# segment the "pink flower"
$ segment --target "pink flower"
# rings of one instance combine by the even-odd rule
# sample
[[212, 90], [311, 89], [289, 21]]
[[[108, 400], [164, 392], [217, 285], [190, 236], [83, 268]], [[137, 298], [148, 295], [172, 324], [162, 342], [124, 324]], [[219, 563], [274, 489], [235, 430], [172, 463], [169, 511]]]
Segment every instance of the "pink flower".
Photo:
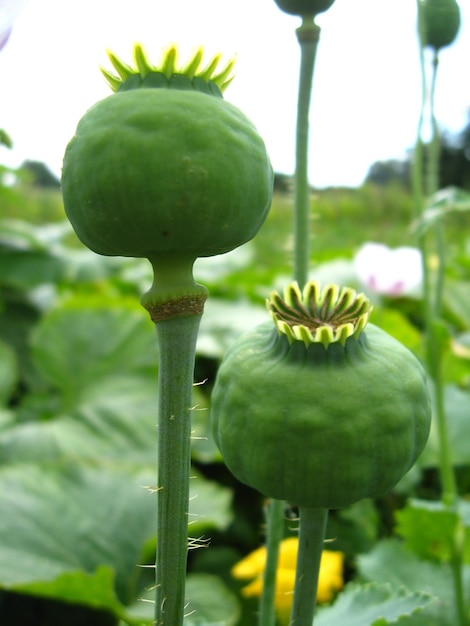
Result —
[[13, 23], [28, 1], [29, 0], [0, 0], [0, 50], [5, 46], [11, 34]]
[[354, 268], [358, 278], [365, 290], [384, 295], [395, 297], [411, 294], [418, 289], [422, 281], [422, 260], [420, 250], [406, 246], [393, 249], [381, 243], [366, 243], [358, 251], [354, 260]]

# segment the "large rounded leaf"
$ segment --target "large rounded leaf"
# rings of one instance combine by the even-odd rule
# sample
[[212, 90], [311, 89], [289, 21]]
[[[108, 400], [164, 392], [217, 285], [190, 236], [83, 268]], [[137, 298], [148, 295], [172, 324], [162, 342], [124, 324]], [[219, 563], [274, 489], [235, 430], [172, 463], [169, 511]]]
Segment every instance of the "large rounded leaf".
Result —
[[156, 340], [152, 331], [152, 325], [146, 313], [137, 303], [120, 300], [113, 301], [87, 297], [82, 299], [77, 298], [65, 303], [53, 310], [42, 319], [33, 336], [32, 345], [34, 363], [47, 382], [60, 389], [64, 397], [69, 399], [90, 385], [105, 377], [144, 371], [156, 366]]

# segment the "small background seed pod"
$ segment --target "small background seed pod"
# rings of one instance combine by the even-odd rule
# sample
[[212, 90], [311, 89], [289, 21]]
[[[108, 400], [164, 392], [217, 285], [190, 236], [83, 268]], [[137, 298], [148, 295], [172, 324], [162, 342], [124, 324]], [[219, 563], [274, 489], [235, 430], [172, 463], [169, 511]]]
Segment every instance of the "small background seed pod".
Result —
[[423, 33], [423, 41], [424, 45], [437, 49], [448, 46], [454, 42], [460, 28], [460, 11], [459, 6], [456, 0], [421, 0], [421, 10]]
[[303, 16], [312, 15], [316, 15], [327, 10], [331, 7], [335, 0], [274, 0], [280, 9], [289, 14]]

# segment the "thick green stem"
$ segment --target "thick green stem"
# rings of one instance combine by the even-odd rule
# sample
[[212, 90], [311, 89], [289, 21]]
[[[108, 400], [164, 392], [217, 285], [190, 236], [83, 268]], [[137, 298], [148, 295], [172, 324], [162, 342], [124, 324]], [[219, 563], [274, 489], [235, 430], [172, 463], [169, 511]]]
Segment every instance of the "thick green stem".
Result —
[[158, 450], [156, 584], [155, 626], [183, 626], [185, 605], [185, 587], [188, 541], [189, 486], [191, 455], [191, 411], [196, 342], [207, 290], [194, 282], [192, 273], [193, 259], [170, 256], [150, 258], [154, 272], [154, 281], [152, 287], [142, 298], [142, 303], [155, 323], [158, 349]]
[[321, 559], [325, 537], [328, 514], [328, 509], [300, 507], [300, 518], [299, 541], [296, 574], [293, 607], [291, 615], [290, 626], [312, 626], [314, 616]]
[[158, 382], [159, 393], [158, 408], [158, 493], [156, 572], [156, 595], [155, 622], [157, 626], [182, 626], [185, 604], [185, 586], [188, 540], [188, 517], [192, 392], [196, 341], [201, 315], [193, 315], [156, 322], [159, 367]]
[[284, 517], [283, 517], [285, 502], [274, 499], [268, 503], [267, 522], [267, 556], [264, 574], [263, 585], [263, 589], [260, 601], [260, 609], [258, 622], [259, 626], [275, 626], [276, 621], [275, 610], [276, 578], [280, 544], [284, 535]]
[[308, 177], [309, 116], [315, 59], [320, 33], [320, 27], [316, 25], [312, 16], [305, 16], [296, 32], [300, 48], [300, 70], [297, 113], [296, 142], [295, 191], [295, 213], [294, 234], [295, 240], [294, 263], [294, 277], [302, 288], [308, 280], [308, 274], [310, 250], [310, 193]]

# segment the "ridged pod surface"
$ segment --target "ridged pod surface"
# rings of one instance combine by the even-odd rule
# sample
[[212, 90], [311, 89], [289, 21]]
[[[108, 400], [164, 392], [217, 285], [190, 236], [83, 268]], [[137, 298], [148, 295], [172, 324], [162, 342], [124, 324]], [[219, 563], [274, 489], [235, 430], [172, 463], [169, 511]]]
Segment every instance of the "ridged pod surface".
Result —
[[[371, 324], [361, 328], [366, 323], [363, 307], [358, 314], [359, 326], [345, 318], [335, 327], [333, 316], [314, 331], [299, 320], [313, 310], [304, 306], [300, 316], [292, 313], [301, 299], [295, 297], [294, 307], [281, 305], [277, 312], [277, 330], [268, 322], [249, 331], [238, 340], [228, 352], [218, 372], [212, 399], [212, 425], [214, 437], [227, 466], [238, 479], [269, 497], [288, 501], [299, 506], [334, 509], [347, 506], [363, 498], [378, 496], [390, 490], [412, 466], [425, 446], [430, 428], [430, 404], [423, 368], [412, 353], [384, 331]], [[323, 317], [329, 306], [326, 298], [313, 317]], [[352, 310], [357, 305], [349, 299]]]
[[173, 68], [144, 68], [139, 75], [121, 63], [117, 68], [127, 74], [115, 93], [94, 105], [80, 120], [75, 135], [67, 147], [63, 163], [62, 186], [66, 213], [80, 239], [88, 247], [99, 254], [152, 258], [164, 255], [181, 255], [192, 259], [224, 253], [246, 242], [256, 234], [269, 211], [273, 185], [273, 172], [264, 143], [254, 126], [239, 109], [225, 101], [216, 83], [203, 77], [175, 73]]

